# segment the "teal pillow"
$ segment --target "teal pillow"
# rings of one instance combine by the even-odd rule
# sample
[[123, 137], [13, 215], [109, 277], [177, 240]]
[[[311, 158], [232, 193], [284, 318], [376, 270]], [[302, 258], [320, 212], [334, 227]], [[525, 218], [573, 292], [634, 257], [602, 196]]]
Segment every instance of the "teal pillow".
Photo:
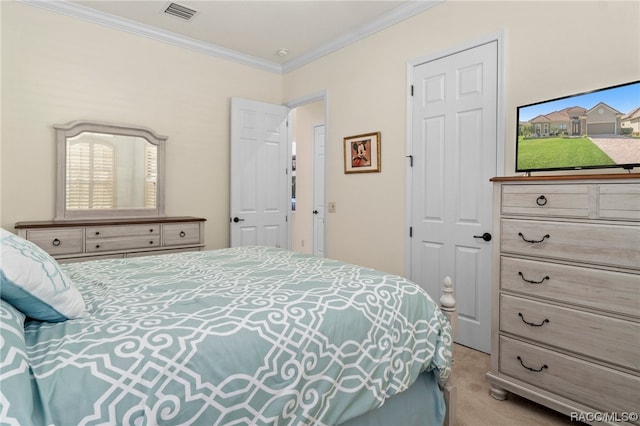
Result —
[[85, 303], [79, 291], [61, 269], [58, 263], [45, 251], [31, 242], [0, 228], [0, 296], [30, 318], [44, 321], [57, 322], [88, 316]]

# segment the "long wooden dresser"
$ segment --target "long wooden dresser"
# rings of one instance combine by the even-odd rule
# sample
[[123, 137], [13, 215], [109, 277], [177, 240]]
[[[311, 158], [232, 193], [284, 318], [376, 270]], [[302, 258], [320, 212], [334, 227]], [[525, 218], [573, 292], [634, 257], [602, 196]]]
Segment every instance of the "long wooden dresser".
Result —
[[165, 217], [132, 219], [82, 220], [21, 222], [14, 224], [19, 236], [31, 241], [45, 250], [61, 263], [97, 259], [131, 257], [183, 251], [203, 250], [204, 246], [204, 218], [183, 216], [179, 217]]
[[640, 402], [640, 175], [609, 175], [494, 178], [494, 267], [491, 371], [487, 373], [491, 395], [497, 399], [505, 399], [509, 391], [566, 414], [572, 419], [592, 424], [639, 424]]

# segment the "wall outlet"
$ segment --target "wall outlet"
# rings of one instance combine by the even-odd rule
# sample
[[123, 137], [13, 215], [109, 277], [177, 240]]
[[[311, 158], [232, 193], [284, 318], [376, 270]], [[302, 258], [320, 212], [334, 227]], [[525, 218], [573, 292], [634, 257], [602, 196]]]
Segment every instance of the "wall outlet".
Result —
[[329, 202], [328, 205], [328, 212], [331, 213], [335, 213], [336, 211], [336, 202]]

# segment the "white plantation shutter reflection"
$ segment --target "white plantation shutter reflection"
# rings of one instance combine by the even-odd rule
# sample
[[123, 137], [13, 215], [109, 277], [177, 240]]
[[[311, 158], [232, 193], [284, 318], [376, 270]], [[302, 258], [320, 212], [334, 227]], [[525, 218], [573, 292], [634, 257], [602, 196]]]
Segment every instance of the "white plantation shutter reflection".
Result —
[[145, 176], [144, 199], [144, 208], [155, 208], [156, 204], [157, 185], [156, 185], [158, 176], [157, 165], [157, 146], [153, 145], [145, 144]]
[[89, 207], [90, 165], [90, 145], [83, 143], [76, 143], [69, 146], [67, 152], [67, 166], [66, 189], [67, 197], [66, 201], [68, 209], [85, 209]]
[[92, 143], [93, 150], [92, 163], [91, 169], [93, 173], [91, 185], [92, 193], [90, 193], [91, 208], [114, 208], [114, 151], [113, 147], [104, 144]]
[[80, 142], [69, 145], [67, 152], [67, 209], [113, 208], [114, 204], [114, 147], [108, 144], [93, 142]]

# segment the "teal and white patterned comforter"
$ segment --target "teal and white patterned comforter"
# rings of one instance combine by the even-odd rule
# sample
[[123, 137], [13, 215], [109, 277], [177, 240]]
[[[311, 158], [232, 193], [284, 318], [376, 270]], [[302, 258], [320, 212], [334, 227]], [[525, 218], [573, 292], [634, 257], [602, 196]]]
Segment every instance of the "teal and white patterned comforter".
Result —
[[121, 424], [129, 425], [230, 424], [339, 424], [382, 405], [386, 399], [407, 389], [421, 372], [433, 370], [440, 382], [446, 380], [451, 368], [451, 328], [438, 307], [420, 287], [400, 277], [349, 264], [266, 247], [248, 247], [123, 259], [93, 261], [62, 265], [85, 298], [91, 317], [59, 323], [31, 322], [2, 300], [0, 352], [0, 419], [7, 424], [39, 424], [72, 425]]

